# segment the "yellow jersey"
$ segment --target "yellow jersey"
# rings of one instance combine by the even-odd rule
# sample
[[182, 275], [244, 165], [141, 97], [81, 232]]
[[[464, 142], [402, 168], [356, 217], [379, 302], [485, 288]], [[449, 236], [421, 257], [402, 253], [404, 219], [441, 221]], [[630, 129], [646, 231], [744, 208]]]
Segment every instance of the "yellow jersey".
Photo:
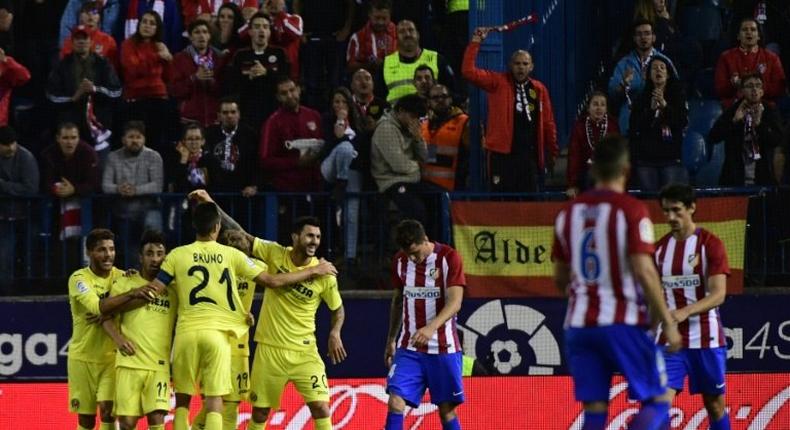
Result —
[[[250, 313], [254, 298], [256, 287], [254, 280], [248, 278], [240, 277], [237, 281], [238, 289], [239, 293], [245, 313]], [[243, 356], [247, 357], [250, 355], [249, 346], [249, 330], [243, 336], [239, 338], [237, 342], [234, 341], [232, 351], [232, 355], [237, 356]], [[252, 259], [255, 264], [263, 271], [267, 271], [267, 265], [263, 262], [257, 259]]]
[[[263, 303], [254, 340], [258, 343], [291, 350], [303, 351], [316, 349], [315, 341], [315, 314], [322, 300], [326, 303], [330, 310], [337, 310], [342, 304], [336, 278], [328, 275], [279, 288], [265, 288]], [[292, 248], [282, 246], [274, 242], [266, 241], [256, 238], [253, 245], [253, 256], [266, 262], [270, 274], [288, 273], [319, 264], [318, 259], [314, 257], [304, 266], [294, 266], [291, 257]]]
[[94, 363], [109, 363], [114, 361], [115, 345], [111, 338], [104, 330], [101, 324], [87, 322], [87, 314], [100, 315], [99, 304], [100, 300], [109, 296], [112, 283], [117, 279], [123, 276], [124, 272], [114, 267], [107, 278], [103, 278], [95, 274], [88, 266], [74, 272], [68, 280], [69, 300], [72, 318], [72, 336], [69, 346], [68, 357]]
[[235, 280], [240, 277], [255, 279], [263, 270], [255, 265], [252, 260], [237, 249], [211, 241], [196, 241], [191, 244], [175, 248], [167, 255], [156, 278], [166, 285], [171, 285], [176, 291], [178, 303], [178, 318], [175, 333], [204, 330], [218, 330], [226, 332], [234, 337], [241, 337], [248, 329], [246, 317]]
[[[122, 313], [119, 318], [120, 333], [135, 345], [135, 355], [126, 356], [117, 351], [116, 358], [116, 366], [157, 371], [169, 372], [169, 368], [173, 333], [176, 316], [177, 297], [171, 289], [167, 289], [153, 301], [141, 307]], [[112, 296], [120, 295], [135, 288], [146, 285], [150, 282], [137, 274], [133, 276], [120, 278], [113, 285], [111, 291]]]

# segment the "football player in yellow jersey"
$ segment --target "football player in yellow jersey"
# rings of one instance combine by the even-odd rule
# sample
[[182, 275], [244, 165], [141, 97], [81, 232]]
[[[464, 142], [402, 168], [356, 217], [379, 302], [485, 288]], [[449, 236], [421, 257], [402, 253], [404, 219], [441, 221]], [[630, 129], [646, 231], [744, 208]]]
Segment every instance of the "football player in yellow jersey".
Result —
[[231, 393], [232, 387], [228, 376], [231, 372], [231, 342], [241, 337], [249, 328], [235, 281], [239, 276], [253, 279], [256, 283], [275, 289], [326, 274], [337, 274], [334, 266], [326, 262], [292, 273], [271, 275], [259, 268], [241, 251], [215, 242], [221, 228], [219, 207], [213, 203], [199, 203], [193, 210], [192, 219], [197, 235], [195, 243], [173, 249], [164, 260], [157, 278], [145, 288], [151, 301], [171, 284], [178, 297], [178, 318], [173, 348], [173, 377], [176, 396], [176, 413], [173, 430], [186, 430], [188, 426], [188, 406], [197, 382], [200, 381], [206, 411], [205, 430], [222, 430], [223, 396]]
[[[343, 361], [346, 357], [340, 334], [344, 318], [344, 312], [335, 276], [324, 276], [278, 289], [266, 288], [255, 339], [257, 344], [251, 377], [250, 400], [253, 406], [252, 420], [247, 427], [251, 430], [264, 429], [270, 410], [279, 408], [282, 394], [287, 383], [292, 382], [310, 409], [316, 430], [331, 430], [331, 419], [329, 405], [329, 392], [324, 363], [317, 351], [315, 336], [315, 314], [322, 300], [326, 303], [331, 313], [328, 355], [333, 364]], [[285, 247], [273, 242], [265, 241], [244, 233], [251, 245], [250, 255], [264, 261], [268, 266], [269, 273], [287, 273], [317, 264], [315, 253], [320, 244], [321, 232], [318, 220], [312, 217], [303, 217], [295, 220], [292, 230], [292, 247]], [[226, 228], [244, 231], [234, 220], [222, 211], [223, 224]], [[196, 190], [189, 196], [198, 201], [212, 201], [206, 190]]]
[[78, 430], [86, 430], [95, 428], [97, 404], [99, 409], [102, 430], [114, 429], [113, 404], [114, 382], [115, 345], [101, 325], [112, 325], [110, 321], [104, 321], [100, 316], [111, 308], [137, 298], [143, 297], [143, 291], [138, 289], [113, 297], [109, 297], [112, 282], [123, 276], [124, 272], [114, 267], [115, 254], [114, 235], [111, 231], [104, 229], [94, 229], [86, 237], [86, 249], [89, 259], [89, 266], [75, 271], [68, 280], [69, 300], [72, 318], [72, 338], [69, 346], [67, 367], [70, 411], [78, 414]]

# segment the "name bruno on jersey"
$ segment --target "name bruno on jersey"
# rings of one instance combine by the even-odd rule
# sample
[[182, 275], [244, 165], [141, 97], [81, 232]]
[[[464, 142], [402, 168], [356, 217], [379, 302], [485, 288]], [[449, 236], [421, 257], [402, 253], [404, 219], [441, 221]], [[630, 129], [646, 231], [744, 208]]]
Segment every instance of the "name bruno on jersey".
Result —
[[193, 263], [216, 264], [223, 264], [223, 256], [220, 254], [206, 254], [194, 252], [193, 255]]

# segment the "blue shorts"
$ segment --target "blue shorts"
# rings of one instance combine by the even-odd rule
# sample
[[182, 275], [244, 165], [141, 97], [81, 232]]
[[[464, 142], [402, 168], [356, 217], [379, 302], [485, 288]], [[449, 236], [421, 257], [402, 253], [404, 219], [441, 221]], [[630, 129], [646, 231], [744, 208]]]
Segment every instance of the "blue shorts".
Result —
[[403, 349], [397, 349], [387, 379], [387, 393], [401, 396], [410, 407], [418, 407], [426, 389], [430, 390], [431, 402], [437, 405], [444, 403], [462, 404], [465, 399], [462, 381], [462, 352], [446, 354], [429, 354]]
[[622, 373], [628, 381], [629, 398], [644, 401], [665, 393], [667, 380], [661, 352], [644, 330], [638, 327], [623, 325], [612, 325], [603, 327], [571, 328], [565, 330], [565, 345], [569, 369], [574, 381], [575, 399], [582, 402], [608, 401], [612, 375], [616, 372]]
[[683, 349], [675, 353], [663, 352], [665, 361], [669, 387], [679, 392], [683, 390], [685, 378], [688, 374], [689, 382], [689, 393], [694, 394], [701, 394], [717, 395], [725, 393], [726, 347], [717, 348]]

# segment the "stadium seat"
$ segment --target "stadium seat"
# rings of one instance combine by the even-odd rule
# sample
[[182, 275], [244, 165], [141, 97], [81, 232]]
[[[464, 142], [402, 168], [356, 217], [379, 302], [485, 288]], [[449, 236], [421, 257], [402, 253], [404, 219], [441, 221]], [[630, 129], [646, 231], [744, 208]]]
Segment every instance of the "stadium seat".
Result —
[[701, 166], [695, 175], [695, 185], [698, 187], [714, 187], [718, 186], [720, 174], [724, 158], [724, 144], [714, 144], [709, 149], [709, 161]]
[[719, 100], [709, 99], [698, 99], [689, 99], [688, 103], [689, 111], [688, 116], [689, 120], [688, 125], [688, 130], [697, 132], [705, 136], [707, 135], [715, 122], [722, 113], [722, 108]]
[[684, 136], [682, 156], [683, 158], [683, 163], [691, 175], [694, 176], [704, 164], [708, 161], [706, 143], [704, 136], [699, 132], [691, 130], [688, 130]]

